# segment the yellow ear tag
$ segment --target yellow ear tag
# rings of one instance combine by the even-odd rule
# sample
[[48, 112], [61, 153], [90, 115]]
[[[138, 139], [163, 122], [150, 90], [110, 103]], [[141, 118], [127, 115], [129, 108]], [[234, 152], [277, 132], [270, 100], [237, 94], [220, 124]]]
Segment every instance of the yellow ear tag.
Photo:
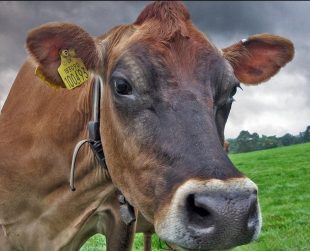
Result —
[[39, 78], [46, 84], [50, 87], [56, 90], [57, 90], [61, 87], [60, 86], [50, 81], [43, 73], [39, 67], [38, 66], [35, 70], [35, 75]]
[[86, 81], [88, 80], [89, 76], [89, 74], [84, 64], [80, 58], [76, 57], [76, 52], [72, 49], [68, 50], [62, 50], [61, 55], [61, 63], [58, 69], [58, 71], [67, 89], [71, 90], [72, 89], [77, 87], [81, 85]]

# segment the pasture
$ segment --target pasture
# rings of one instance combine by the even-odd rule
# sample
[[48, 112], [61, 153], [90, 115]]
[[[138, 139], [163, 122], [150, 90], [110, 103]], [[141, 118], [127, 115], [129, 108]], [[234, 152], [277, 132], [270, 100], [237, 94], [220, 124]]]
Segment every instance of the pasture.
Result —
[[[260, 200], [263, 217], [263, 228], [259, 239], [251, 244], [233, 249], [237, 251], [303, 251], [310, 250], [310, 143], [302, 144], [247, 153], [229, 155], [235, 165], [258, 185], [259, 189]], [[89, 240], [79, 251], [101, 251], [104, 244], [104, 237], [100, 235], [96, 235]], [[139, 251], [143, 251], [143, 236], [139, 233], [136, 237], [133, 250]], [[153, 236], [153, 251], [158, 251], [165, 250], [165, 245], [159, 240], [157, 236]]]

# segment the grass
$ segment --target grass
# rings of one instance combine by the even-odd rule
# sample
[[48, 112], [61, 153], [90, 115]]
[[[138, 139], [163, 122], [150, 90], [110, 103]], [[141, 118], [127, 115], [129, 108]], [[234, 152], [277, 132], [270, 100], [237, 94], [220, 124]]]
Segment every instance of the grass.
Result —
[[[105, 245], [105, 238], [104, 236], [100, 234], [96, 234], [88, 240], [80, 250], [81, 251], [102, 251], [106, 250]], [[167, 250], [165, 245], [158, 237], [157, 235], [153, 235], [152, 238], [152, 250], [154, 251], [158, 251]], [[135, 241], [134, 240], [133, 250], [136, 251], [143, 251], [143, 234], [138, 233], [140, 234], [136, 234]]]
[[[260, 203], [263, 216], [263, 225], [261, 234], [258, 240], [250, 244], [232, 249], [235, 251], [310, 251], [310, 143], [296, 145], [247, 153], [229, 155], [231, 159], [236, 166], [259, 186]], [[81, 249], [81, 251], [104, 251], [104, 237], [101, 235], [96, 235], [89, 240]], [[158, 251], [165, 250], [162, 242], [154, 235], [152, 241], [152, 251]], [[138, 251], [143, 251], [143, 236], [137, 233], [133, 250]]]

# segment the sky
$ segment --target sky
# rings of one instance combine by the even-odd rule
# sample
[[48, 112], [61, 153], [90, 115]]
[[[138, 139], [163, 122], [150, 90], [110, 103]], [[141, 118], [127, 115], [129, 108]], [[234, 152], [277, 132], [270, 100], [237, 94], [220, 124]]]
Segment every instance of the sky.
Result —
[[[295, 44], [295, 58], [275, 76], [268, 81], [258, 86], [243, 86], [243, 91], [239, 90], [236, 95], [232, 110], [226, 126], [225, 133], [226, 138], [236, 138], [241, 130], [246, 130], [260, 134], [281, 136], [288, 132], [295, 135], [304, 130], [310, 123], [310, 44], [309, 40], [310, 34], [310, 2], [269, 2], [237, 1], [233, 2], [217, 1], [211, 2], [191, 1], [185, 2], [194, 23], [219, 48], [224, 48], [249, 36], [259, 33], [269, 33], [289, 38]], [[148, 2], [141, 1], [71, 2], [67, 1], [57, 2], [44, 1], [38, 2], [2, 2], [0, 4], [0, 109], [4, 103], [8, 93], [20, 68], [27, 58], [25, 47], [27, 31], [46, 22], [55, 21], [62, 21], [71, 22], [81, 26], [89, 33], [94, 36], [101, 35], [116, 25], [134, 22], [136, 18]]]

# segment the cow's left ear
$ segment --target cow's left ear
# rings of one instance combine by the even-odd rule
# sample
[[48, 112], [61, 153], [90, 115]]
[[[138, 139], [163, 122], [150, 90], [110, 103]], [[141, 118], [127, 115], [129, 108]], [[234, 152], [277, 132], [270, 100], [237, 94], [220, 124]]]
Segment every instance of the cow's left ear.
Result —
[[56, 86], [65, 87], [64, 83], [58, 72], [58, 68], [60, 65], [61, 60], [60, 55], [63, 50], [74, 50], [78, 58], [80, 58], [88, 70], [96, 70], [100, 62], [100, 54], [99, 47], [96, 43], [95, 39], [80, 27], [74, 24], [66, 23], [53, 22], [45, 24], [34, 29], [29, 32], [27, 37], [26, 46], [30, 54], [34, 59], [38, 65], [40, 72], [46, 81], [51, 83]]
[[235, 75], [239, 80], [241, 82], [245, 84], [257, 84], [265, 81], [274, 75], [287, 63], [293, 59], [294, 55], [294, 47], [292, 42], [285, 38], [278, 36], [267, 34], [258, 34], [242, 40], [238, 43], [224, 49], [223, 50], [224, 57], [229, 61], [233, 68]]

